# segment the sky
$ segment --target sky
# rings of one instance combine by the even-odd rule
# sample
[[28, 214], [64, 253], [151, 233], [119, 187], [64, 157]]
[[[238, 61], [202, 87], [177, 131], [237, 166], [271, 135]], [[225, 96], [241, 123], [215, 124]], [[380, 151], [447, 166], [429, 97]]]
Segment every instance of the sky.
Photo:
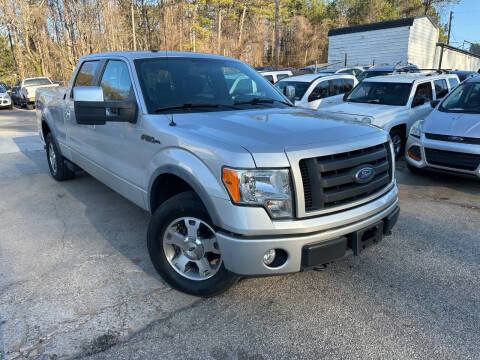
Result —
[[[449, 18], [449, 10], [453, 11], [452, 32], [451, 34], [450, 45], [457, 47], [462, 47], [463, 41], [466, 40], [472, 42], [476, 42], [480, 43], [480, 0], [460, 0], [459, 4], [446, 6], [442, 11], [442, 22], [447, 23]], [[469, 48], [469, 44], [465, 44], [467, 51]]]

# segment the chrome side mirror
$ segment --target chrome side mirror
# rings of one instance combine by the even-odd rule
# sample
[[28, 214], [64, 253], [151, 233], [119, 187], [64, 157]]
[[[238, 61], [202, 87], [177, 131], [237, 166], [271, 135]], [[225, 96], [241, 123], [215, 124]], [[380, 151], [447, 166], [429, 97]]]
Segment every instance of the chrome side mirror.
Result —
[[285, 89], [285, 96], [293, 103], [295, 103], [295, 87], [291, 86], [287, 86]]
[[86, 86], [84, 87], [74, 87], [73, 91], [74, 99], [75, 102], [103, 102], [104, 100], [103, 94], [103, 90], [101, 87], [93, 86]]

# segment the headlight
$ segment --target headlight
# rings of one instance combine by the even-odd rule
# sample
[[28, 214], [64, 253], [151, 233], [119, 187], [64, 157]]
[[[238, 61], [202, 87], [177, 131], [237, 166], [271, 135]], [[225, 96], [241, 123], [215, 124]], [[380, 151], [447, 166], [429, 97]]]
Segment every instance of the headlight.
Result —
[[414, 137], [419, 138], [421, 137], [421, 130], [423, 122], [423, 120], [418, 120], [411, 126], [409, 134]]
[[263, 206], [273, 218], [292, 217], [292, 193], [291, 188], [290, 173], [288, 169], [272, 170], [243, 170], [224, 168], [222, 176], [225, 185], [234, 203], [239, 204], [257, 206]]

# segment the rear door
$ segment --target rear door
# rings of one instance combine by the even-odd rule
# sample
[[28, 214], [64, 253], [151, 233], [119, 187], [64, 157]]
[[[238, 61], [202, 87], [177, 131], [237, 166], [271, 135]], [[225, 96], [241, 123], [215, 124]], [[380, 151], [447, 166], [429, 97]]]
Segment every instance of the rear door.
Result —
[[95, 125], [78, 124], [75, 117], [74, 102], [74, 94], [75, 88], [87, 86], [95, 86], [103, 60], [88, 60], [81, 63], [72, 84], [71, 90], [65, 94], [64, 117], [66, 128], [66, 143], [72, 152], [72, 160], [87, 171], [92, 173], [92, 163], [94, 156], [94, 144], [92, 140]]

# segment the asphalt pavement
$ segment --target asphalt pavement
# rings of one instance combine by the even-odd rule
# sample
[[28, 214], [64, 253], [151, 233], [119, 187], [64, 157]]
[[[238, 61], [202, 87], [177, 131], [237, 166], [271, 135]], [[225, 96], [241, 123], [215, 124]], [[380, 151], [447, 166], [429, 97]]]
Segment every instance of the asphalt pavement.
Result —
[[401, 214], [393, 235], [356, 257], [348, 257], [322, 270], [267, 278], [244, 279], [226, 293], [216, 298], [200, 299], [171, 290], [153, 269], [146, 250], [146, 231], [149, 215], [87, 174], [80, 174], [74, 180], [60, 183], [50, 177], [43, 148], [37, 134], [34, 111], [16, 110], [0, 110], [0, 359], [338, 359], [479, 359], [480, 348], [480, 182], [451, 176], [415, 175], [408, 172], [403, 161], [398, 163], [396, 173], [400, 191]]

